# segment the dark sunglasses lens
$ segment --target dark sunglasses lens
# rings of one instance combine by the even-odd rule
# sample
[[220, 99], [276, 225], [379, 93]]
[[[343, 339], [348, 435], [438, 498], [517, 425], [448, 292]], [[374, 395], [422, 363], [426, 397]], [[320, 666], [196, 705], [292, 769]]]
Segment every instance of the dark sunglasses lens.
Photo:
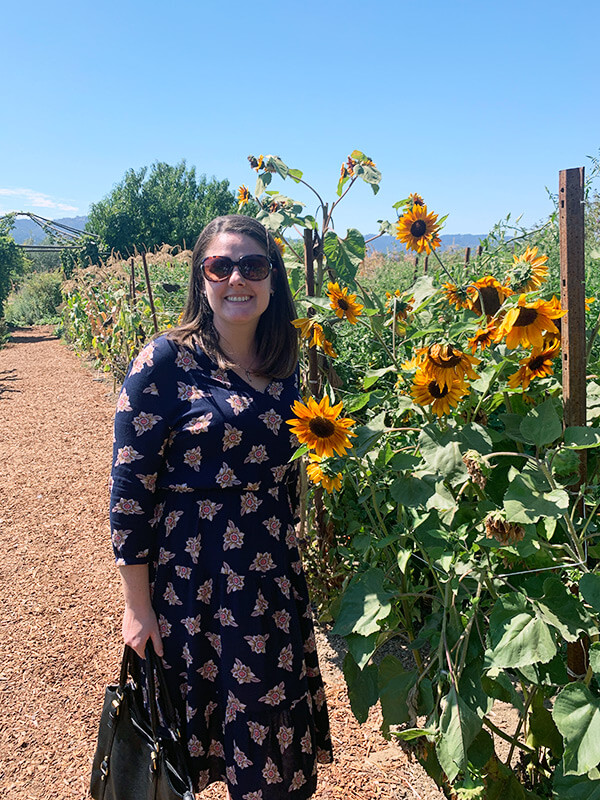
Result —
[[241, 274], [246, 278], [250, 280], [263, 280], [268, 276], [270, 269], [270, 262], [266, 256], [258, 255], [249, 255], [241, 258], [239, 263]]
[[220, 281], [224, 280], [231, 275], [235, 263], [230, 259], [226, 257], [212, 256], [204, 259], [202, 265], [205, 277], [209, 280], [214, 281]]

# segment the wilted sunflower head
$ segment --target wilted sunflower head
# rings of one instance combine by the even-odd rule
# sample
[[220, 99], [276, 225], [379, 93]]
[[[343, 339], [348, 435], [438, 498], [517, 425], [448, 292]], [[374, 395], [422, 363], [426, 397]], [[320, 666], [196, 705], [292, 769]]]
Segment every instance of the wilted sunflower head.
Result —
[[480, 315], [484, 314], [489, 318], [493, 317], [498, 311], [506, 298], [511, 292], [490, 274], [476, 281], [469, 286], [467, 290], [469, 297], [471, 310]]
[[308, 478], [315, 484], [323, 486], [328, 493], [332, 493], [333, 490], [340, 490], [342, 482], [342, 476], [341, 472], [335, 473], [322, 458], [314, 454], [310, 454], [309, 458], [310, 462], [306, 468]]
[[472, 303], [469, 294], [469, 284], [458, 285], [449, 282], [442, 284], [442, 289], [447, 301], [458, 309], [467, 308], [471, 308]]
[[508, 522], [502, 512], [498, 511], [492, 511], [486, 517], [484, 523], [487, 538], [495, 538], [500, 544], [504, 546], [516, 543], [520, 541], [524, 538], [524, 528], [517, 524]]
[[523, 292], [530, 292], [538, 289], [546, 279], [548, 271], [548, 255], [537, 256], [538, 248], [536, 247], [531, 248], [528, 246], [524, 254], [513, 256], [513, 263], [506, 277], [505, 283], [512, 293]]
[[560, 334], [555, 322], [567, 312], [561, 309], [559, 301], [554, 297], [549, 301], [539, 300], [529, 303], [526, 295], [522, 294], [519, 298], [517, 305], [509, 310], [498, 327], [496, 341], [506, 338], [506, 345], [509, 349], [513, 349], [517, 346], [543, 348], [543, 332], [549, 332], [555, 334]]

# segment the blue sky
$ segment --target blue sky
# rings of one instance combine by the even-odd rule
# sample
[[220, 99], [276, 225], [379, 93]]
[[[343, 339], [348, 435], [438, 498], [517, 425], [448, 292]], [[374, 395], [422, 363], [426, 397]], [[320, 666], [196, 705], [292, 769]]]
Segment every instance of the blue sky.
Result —
[[[246, 159], [249, 154], [278, 154], [328, 198], [333, 198], [341, 163], [355, 147], [371, 156], [384, 175], [377, 197], [365, 184], [355, 186], [334, 218], [339, 232], [355, 226], [365, 233], [377, 230], [377, 218], [395, 219], [392, 203], [416, 191], [423, 195], [431, 210], [448, 216], [445, 233], [484, 233], [509, 212], [531, 226], [553, 210], [545, 188], [556, 191], [559, 169], [591, 164], [586, 156], [598, 156], [600, 145], [600, 113], [596, 38], [600, 13], [598, 0], [562, 1], [433, 0], [417, 3], [308, 0], [301, 4], [278, 2], [208, 2], [112, 0], [96, 3], [33, 0], [25, 5], [4, 4], [2, 15], [0, 134], [0, 213], [21, 209], [53, 218], [86, 214], [90, 204], [108, 194], [128, 169], [163, 161], [174, 164], [184, 159], [200, 173], [253, 187], [254, 177]], [[292, 182], [277, 182], [274, 187], [303, 201], [314, 211], [313, 201]]]

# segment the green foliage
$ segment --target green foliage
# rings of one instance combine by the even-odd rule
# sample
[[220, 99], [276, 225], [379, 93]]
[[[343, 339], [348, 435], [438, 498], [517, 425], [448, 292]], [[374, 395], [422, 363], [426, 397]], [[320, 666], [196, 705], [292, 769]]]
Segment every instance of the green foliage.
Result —
[[0, 219], [0, 318], [4, 317], [4, 304], [11, 288], [11, 281], [25, 270], [26, 262], [23, 252], [15, 243], [13, 238], [9, 235], [14, 219], [14, 215], [8, 215]]
[[200, 231], [215, 216], [236, 212], [235, 196], [229, 191], [228, 181], [207, 180], [205, 175], [197, 178], [194, 166], [189, 169], [183, 161], [174, 166], [161, 162], [136, 170], [130, 169], [109, 195], [91, 207], [87, 229], [99, 236], [105, 248], [129, 256], [136, 251], [149, 250], [164, 244], [192, 247]]
[[5, 315], [8, 322], [17, 325], [29, 325], [58, 320], [58, 306], [62, 303], [61, 284], [62, 280], [60, 274], [55, 272], [40, 272], [32, 275], [24, 281], [17, 292], [10, 297], [6, 305]]

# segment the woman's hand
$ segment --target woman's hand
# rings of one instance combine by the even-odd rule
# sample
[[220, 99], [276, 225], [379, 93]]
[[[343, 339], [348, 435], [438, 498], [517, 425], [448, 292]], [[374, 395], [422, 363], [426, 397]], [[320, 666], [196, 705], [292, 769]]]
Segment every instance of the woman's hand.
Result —
[[151, 606], [144, 609], [137, 609], [126, 605], [123, 617], [122, 631], [124, 642], [132, 648], [141, 658], [145, 658], [145, 649], [147, 641], [151, 638], [156, 654], [161, 658], [163, 654], [163, 648], [156, 615]]
[[163, 654], [163, 647], [156, 615], [151, 604], [148, 573], [148, 568], [147, 564], [120, 566], [120, 571], [125, 602], [125, 607], [122, 630], [125, 643], [131, 647], [141, 658], [145, 658], [145, 648], [147, 641], [151, 638], [156, 654], [161, 658]]

